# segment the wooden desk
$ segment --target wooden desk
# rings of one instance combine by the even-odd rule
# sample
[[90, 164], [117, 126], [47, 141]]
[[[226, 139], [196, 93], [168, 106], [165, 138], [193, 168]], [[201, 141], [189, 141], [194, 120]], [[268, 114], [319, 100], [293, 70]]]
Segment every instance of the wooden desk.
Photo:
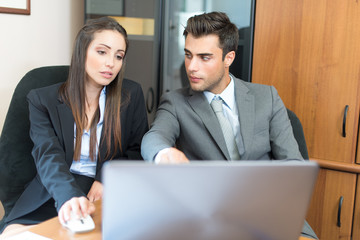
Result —
[[60, 223], [57, 217], [53, 218], [35, 226], [29, 229], [29, 231], [37, 234], [42, 236], [50, 238], [54, 240], [82, 240], [102, 240], [101, 230], [102, 210], [101, 200], [94, 203], [96, 207], [96, 212], [92, 215], [95, 225], [95, 229], [92, 231], [87, 233], [75, 234], [63, 227]]
[[[35, 226], [29, 229], [29, 231], [54, 240], [102, 240], [101, 231], [102, 208], [101, 201], [95, 202], [96, 207], [96, 211], [92, 216], [95, 223], [95, 230], [87, 233], [75, 234], [72, 233], [61, 225], [57, 217], [51, 219]], [[304, 237], [300, 237], [299, 240], [309, 240], [309, 238]]]

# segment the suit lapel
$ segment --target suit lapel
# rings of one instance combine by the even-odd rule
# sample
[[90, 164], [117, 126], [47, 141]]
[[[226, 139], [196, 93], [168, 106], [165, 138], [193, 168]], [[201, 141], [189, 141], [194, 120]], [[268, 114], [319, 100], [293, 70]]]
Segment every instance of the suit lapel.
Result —
[[234, 77], [235, 85], [235, 100], [237, 105], [239, 117], [240, 127], [241, 133], [243, 140], [245, 151], [245, 156], [248, 151], [254, 136], [255, 109], [254, 106], [254, 96], [249, 93], [249, 89], [238, 79]]
[[[61, 104], [57, 106], [61, 127], [64, 143], [66, 156], [65, 156], [67, 164], [71, 166], [73, 160], [74, 150], [74, 119], [71, 111], [69, 107], [65, 104]], [[103, 141], [104, 133], [104, 131], [101, 131], [101, 136], [99, 146], [100, 155], [100, 159], [105, 159], [106, 149], [107, 151], [107, 146], [106, 141]], [[97, 170], [99, 169], [102, 164], [97, 164]]]
[[74, 151], [74, 120], [71, 109], [65, 104], [63, 103], [57, 106], [61, 127], [61, 130], [63, 135], [63, 139], [64, 143], [66, 156], [65, 156], [67, 164], [70, 166], [72, 164]]
[[203, 93], [195, 92], [194, 92], [190, 90], [190, 96], [188, 100], [188, 101], [190, 105], [194, 111], [200, 118], [203, 122], [206, 128], [215, 141], [226, 158], [228, 161], [230, 158], [226, 145], [221, 128], [218, 121], [216, 116], [208, 102]]

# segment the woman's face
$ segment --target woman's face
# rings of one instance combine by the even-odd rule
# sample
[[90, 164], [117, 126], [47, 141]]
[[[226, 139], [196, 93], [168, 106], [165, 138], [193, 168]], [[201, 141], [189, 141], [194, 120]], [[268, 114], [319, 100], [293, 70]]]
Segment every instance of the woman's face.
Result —
[[112, 30], [103, 30], [94, 34], [94, 39], [90, 44], [87, 50], [87, 56], [85, 64], [85, 68], [87, 76], [87, 80], [86, 85], [89, 87], [102, 88], [107, 85], [111, 83], [120, 71], [123, 64], [123, 59], [125, 55], [126, 45], [124, 37], [118, 31]]

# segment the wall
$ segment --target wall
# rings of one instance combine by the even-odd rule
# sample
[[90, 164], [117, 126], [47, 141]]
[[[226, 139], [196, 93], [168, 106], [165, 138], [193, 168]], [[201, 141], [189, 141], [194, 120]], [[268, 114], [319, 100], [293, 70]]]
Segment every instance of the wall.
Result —
[[[54, 65], [62, 65], [70, 63], [71, 53], [74, 40], [78, 31], [84, 23], [84, 2], [80, 0], [31, 0], [31, 15], [6, 14], [0, 13], [0, 112], [0, 132], [1, 132], [9, 104], [14, 90], [17, 84], [24, 75], [31, 69], [43, 66]], [[0, 204], [0, 220], [3, 214], [1, 203]]]
[[14, 89], [21, 78], [31, 69], [43, 66], [52, 65], [62, 65], [70, 63], [71, 53], [74, 39], [77, 32], [84, 23], [84, 2], [80, 0], [31, 0], [31, 15], [6, 14], [0, 13], [0, 112], [0, 133], [2, 129], [7, 111]]

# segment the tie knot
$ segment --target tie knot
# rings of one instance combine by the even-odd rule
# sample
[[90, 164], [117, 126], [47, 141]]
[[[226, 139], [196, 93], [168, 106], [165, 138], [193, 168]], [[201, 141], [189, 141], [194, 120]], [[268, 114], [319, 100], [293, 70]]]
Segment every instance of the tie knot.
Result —
[[211, 107], [213, 108], [214, 112], [222, 112], [223, 110], [223, 105], [222, 107], [223, 101], [220, 97], [214, 97], [214, 98], [211, 103]]

